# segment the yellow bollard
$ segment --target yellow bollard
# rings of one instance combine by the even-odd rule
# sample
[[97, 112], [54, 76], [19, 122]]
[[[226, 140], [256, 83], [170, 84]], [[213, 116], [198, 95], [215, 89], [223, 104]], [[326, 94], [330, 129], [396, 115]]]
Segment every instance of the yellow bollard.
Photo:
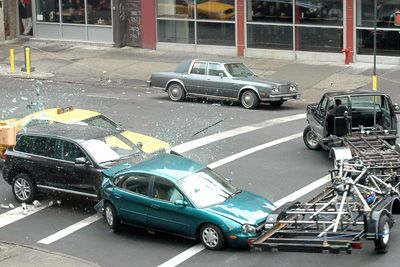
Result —
[[30, 53], [30, 49], [31, 48], [27, 47], [25, 49], [26, 54], [25, 52], [26, 68], [26, 74], [30, 75], [31, 71]]
[[14, 50], [12, 47], [10, 50], [10, 67], [11, 73], [14, 73], [15, 71], [15, 61], [14, 54]]
[[372, 90], [376, 91], [377, 89], [377, 77], [378, 76], [374, 75], [372, 77]]

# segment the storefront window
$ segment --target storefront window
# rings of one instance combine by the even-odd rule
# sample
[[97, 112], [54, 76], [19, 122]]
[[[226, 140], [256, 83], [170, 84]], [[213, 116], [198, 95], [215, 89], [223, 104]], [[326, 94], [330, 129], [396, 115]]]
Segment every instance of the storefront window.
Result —
[[290, 26], [268, 25], [259, 25], [247, 25], [247, 44], [249, 48], [277, 49], [284, 50], [293, 50], [293, 28]]
[[306, 51], [327, 52], [340, 52], [343, 42], [343, 30], [341, 29], [330, 28], [312, 27], [296, 27], [296, 50]]
[[87, 8], [88, 20], [88, 24], [103, 25], [110, 25], [112, 24], [111, 17], [111, 0], [87, 0]]
[[[400, 28], [394, 24], [394, 15], [396, 11], [400, 11], [400, 4], [398, 0], [377, 0], [377, 28], [388, 28], [395, 27]], [[374, 1], [365, 1], [357, 0], [357, 26], [362, 27], [374, 27]]]
[[37, 9], [36, 7], [37, 12], [36, 19], [39, 22], [60, 22], [59, 9], [59, 0], [40, 0], [36, 2], [37, 4]]
[[85, 22], [85, 15], [84, 0], [63, 0], [61, 1], [62, 5], [62, 22], [65, 23], [84, 24]]
[[181, 21], [159, 20], [157, 25], [158, 33], [158, 40], [161, 42], [165, 42], [182, 43], [195, 44], [194, 23], [195, 22]]
[[197, 19], [221, 20], [235, 20], [235, 0], [197, 0], [196, 7], [196, 15]]
[[272, 0], [268, 1], [258, 0], [248, 0], [249, 4], [251, 7], [251, 11], [248, 15], [248, 20], [251, 21], [276, 22], [283, 23], [292, 23], [293, 19], [293, 9], [292, 0]]
[[214, 45], [235, 46], [235, 0], [157, 0], [157, 34], [159, 42], [167, 42], [195, 44]]
[[235, 46], [235, 24], [220, 23], [216, 23], [198, 22], [197, 25], [197, 43], [200, 44], [214, 45]]
[[193, 18], [194, 16], [194, 0], [159, 0], [157, 3], [157, 13], [158, 17], [164, 17], [185, 18]]
[[[388, 56], [400, 56], [400, 36], [399, 31], [390, 31], [378, 30], [376, 35], [377, 37], [376, 48], [377, 55]], [[374, 37], [374, 30], [372, 29], [370, 30], [357, 30], [357, 53], [367, 55], [373, 55]]]
[[300, 0], [296, 2], [295, 11], [296, 9], [296, 23], [299, 24], [325, 25], [343, 25], [343, 0]]

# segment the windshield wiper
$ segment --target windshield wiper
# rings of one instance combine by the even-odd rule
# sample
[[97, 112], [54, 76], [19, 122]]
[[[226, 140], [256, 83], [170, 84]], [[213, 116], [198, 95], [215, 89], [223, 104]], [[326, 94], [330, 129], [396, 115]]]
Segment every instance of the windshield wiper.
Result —
[[230, 196], [227, 198], [231, 198], [236, 195], [241, 193], [243, 191], [239, 189], [238, 189], [233, 193], [228, 195]]

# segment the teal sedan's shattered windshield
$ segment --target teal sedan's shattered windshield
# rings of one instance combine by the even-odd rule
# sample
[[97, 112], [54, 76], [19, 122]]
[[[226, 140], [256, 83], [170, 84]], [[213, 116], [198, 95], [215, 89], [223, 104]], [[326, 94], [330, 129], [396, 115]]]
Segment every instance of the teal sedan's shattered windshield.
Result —
[[197, 207], [201, 208], [210, 206], [218, 204], [224, 202], [228, 198], [235, 194], [237, 188], [232, 185], [229, 181], [209, 169], [205, 169], [201, 171], [188, 176], [178, 182], [178, 183], [184, 192]]

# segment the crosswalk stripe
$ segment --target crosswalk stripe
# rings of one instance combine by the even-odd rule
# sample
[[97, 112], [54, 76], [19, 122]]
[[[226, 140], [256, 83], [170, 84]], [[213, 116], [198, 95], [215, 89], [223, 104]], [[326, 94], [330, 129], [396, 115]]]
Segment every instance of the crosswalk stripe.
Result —
[[45, 205], [41, 204], [43, 205], [39, 207], [35, 207], [32, 205], [27, 205], [27, 212], [25, 213], [22, 207], [22, 206], [15, 208], [0, 215], [0, 228], [25, 218], [38, 212], [48, 207], [48, 204]]
[[101, 214], [96, 214], [94, 215], [86, 218], [70, 226], [51, 235], [45, 238], [38, 241], [38, 243], [44, 244], [48, 245], [75, 232], [101, 219], [102, 218]]

